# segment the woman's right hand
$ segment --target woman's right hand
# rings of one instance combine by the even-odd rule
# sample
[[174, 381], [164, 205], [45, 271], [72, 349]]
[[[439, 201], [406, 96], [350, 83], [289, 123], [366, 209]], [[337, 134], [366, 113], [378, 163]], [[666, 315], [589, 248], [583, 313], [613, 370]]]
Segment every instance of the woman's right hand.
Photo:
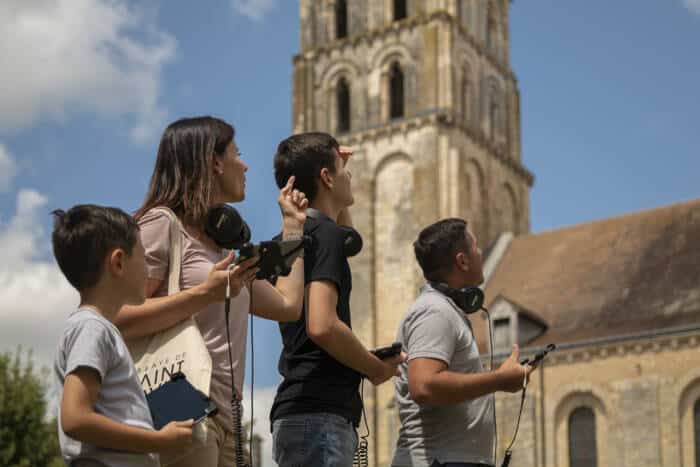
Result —
[[249, 258], [229, 270], [229, 266], [234, 262], [236, 255], [232, 251], [228, 256], [221, 261], [215, 264], [207, 279], [202, 285], [208, 298], [210, 299], [211, 303], [222, 302], [225, 298], [227, 282], [230, 276], [230, 296], [234, 297], [238, 295], [245, 284], [253, 280], [259, 269], [258, 267], [251, 267], [258, 261], [258, 257]]

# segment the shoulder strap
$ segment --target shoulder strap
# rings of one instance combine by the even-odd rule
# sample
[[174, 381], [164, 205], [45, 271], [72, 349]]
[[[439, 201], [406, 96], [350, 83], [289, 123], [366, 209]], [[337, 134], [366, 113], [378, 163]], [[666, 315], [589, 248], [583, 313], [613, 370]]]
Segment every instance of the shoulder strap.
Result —
[[170, 244], [169, 253], [168, 296], [180, 291], [179, 283], [180, 283], [181, 262], [182, 258], [182, 238], [181, 229], [183, 228], [181, 222], [172, 210], [167, 207], [160, 206], [154, 209], [166, 214], [170, 221], [169, 228], [169, 240]]

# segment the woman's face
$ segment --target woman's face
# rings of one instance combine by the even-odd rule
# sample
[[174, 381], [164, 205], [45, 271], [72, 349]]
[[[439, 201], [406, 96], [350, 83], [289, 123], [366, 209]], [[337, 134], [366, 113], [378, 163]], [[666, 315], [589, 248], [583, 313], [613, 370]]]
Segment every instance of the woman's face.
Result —
[[237, 202], [242, 201], [245, 197], [245, 172], [249, 169], [241, 158], [241, 154], [234, 139], [228, 145], [223, 155], [214, 155], [214, 165], [215, 193], [217, 202]]

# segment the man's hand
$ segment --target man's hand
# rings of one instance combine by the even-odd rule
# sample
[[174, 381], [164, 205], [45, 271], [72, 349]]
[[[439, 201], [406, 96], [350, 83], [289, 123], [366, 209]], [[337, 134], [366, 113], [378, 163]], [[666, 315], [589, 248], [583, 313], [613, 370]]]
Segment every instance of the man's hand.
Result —
[[376, 357], [373, 357], [381, 364], [377, 367], [377, 371], [373, 375], [368, 375], [368, 379], [376, 386], [385, 382], [391, 378], [400, 374], [397, 367], [406, 360], [407, 356], [405, 352], [401, 352], [401, 353], [385, 360], [381, 360]]
[[502, 380], [501, 389], [503, 391], [513, 393], [523, 389], [524, 379], [529, 378], [529, 374], [537, 367], [530, 365], [521, 365], [519, 362], [519, 349], [517, 344], [512, 345], [512, 353], [501, 365], [497, 371]]

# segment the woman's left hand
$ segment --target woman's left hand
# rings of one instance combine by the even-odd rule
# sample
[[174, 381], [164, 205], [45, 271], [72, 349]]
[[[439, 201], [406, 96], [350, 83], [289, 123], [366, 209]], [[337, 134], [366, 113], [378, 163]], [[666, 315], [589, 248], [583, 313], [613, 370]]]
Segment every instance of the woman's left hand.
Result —
[[295, 177], [291, 175], [285, 187], [280, 190], [278, 201], [283, 217], [283, 225], [285, 230], [290, 229], [300, 232], [302, 231], [306, 218], [306, 210], [308, 206], [308, 200], [303, 192], [293, 188]]

